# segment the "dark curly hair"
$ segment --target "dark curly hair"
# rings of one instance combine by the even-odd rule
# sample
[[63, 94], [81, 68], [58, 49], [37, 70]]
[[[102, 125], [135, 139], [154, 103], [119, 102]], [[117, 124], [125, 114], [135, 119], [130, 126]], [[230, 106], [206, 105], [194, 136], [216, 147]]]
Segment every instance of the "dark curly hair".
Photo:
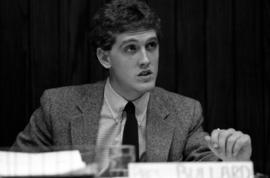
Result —
[[99, 47], [104, 50], [110, 50], [112, 46], [115, 42], [115, 35], [125, 32], [143, 30], [155, 30], [159, 38], [161, 31], [160, 23], [160, 19], [155, 13], [145, 2], [138, 0], [112, 0], [110, 3], [106, 4], [102, 8], [97, 11], [92, 20], [90, 27], [90, 40], [94, 51]]

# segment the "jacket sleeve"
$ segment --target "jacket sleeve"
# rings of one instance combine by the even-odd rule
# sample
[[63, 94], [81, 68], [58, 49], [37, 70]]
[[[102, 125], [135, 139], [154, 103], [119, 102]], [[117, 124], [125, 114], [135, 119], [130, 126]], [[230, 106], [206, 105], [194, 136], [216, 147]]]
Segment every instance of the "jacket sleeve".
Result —
[[19, 133], [15, 141], [15, 142], [11, 148], [12, 151], [36, 152], [49, 151], [51, 147], [52, 143], [52, 136], [50, 118], [50, 102], [51, 104], [49, 97], [44, 94], [41, 98], [41, 106], [37, 109], [34, 112], [31, 117], [29, 122], [23, 131]]
[[219, 161], [219, 158], [216, 156], [214, 154], [208, 147], [206, 142], [204, 138], [207, 134], [207, 133], [203, 131], [202, 125], [203, 121], [202, 111], [200, 103], [197, 101], [195, 101], [193, 112], [192, 123], [192, 125], [189, 130], [187, 141], [184, 151], [184, 160], [187, 161]]

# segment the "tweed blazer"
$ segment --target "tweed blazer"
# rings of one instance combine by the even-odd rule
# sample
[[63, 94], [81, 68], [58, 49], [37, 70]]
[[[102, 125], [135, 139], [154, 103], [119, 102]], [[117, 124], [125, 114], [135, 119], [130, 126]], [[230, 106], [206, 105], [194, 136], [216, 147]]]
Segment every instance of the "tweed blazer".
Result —
[[[94, 151], [84, 151], [87, 146], [92, 147], [96, 145], [97, 136], [99, 125], [100, 113], [103, 102], [105, 81], [95, 83], [77, 86], [70, 86], [46, 90], [40, 99], [41, 105], [32, 115], [28, 124], [23, 131], [19, 133], [12, 148], [13, 150], [26, 151], [48, 151], [57, 148], [79, 149], [83, 154], [83, 159], [88, 162], [93, 161], [95, 156]], [[170, 92], [156, 86], [151, 92], [147, 111], [146, 130], [146, 153], [143, 161], [152, 162], [181, 161], [200, 161], [219, 160], [208, 148], [204, 138], [206, 134], [202, 128], [202, 124], [203, 120], [201, 107], [198, 101], [175, 93]]]

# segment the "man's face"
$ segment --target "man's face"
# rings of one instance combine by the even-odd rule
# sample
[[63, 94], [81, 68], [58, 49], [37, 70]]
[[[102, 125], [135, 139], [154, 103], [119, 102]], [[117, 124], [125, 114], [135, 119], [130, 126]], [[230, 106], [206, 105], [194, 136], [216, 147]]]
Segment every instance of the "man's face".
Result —
[[114, 89], [119, 94], [125, 98], [129, 100], [133, 100], [139, 97], [146, 92], [154, 88], [158, 71], [159, 49], [159, 45], [157, 35], [154, 30], [149, 30], [147, 31], [128, 32], [116, 35], [116, 40], [112, 48], [108, 53], [109, 60], [110, 64], [110, 78], [111, 84]]

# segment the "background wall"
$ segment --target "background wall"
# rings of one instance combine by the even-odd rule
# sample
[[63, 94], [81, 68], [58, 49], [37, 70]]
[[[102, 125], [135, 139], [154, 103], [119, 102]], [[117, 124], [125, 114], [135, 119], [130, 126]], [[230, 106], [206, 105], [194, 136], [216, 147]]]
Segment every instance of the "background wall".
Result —
[[[148, 0], [147, 2], [159, 13], [162, 19], [164, 36], [161, 42], [160, 70], [158, 84], [166, 89], [192, 97], [201, 101], [204, 109], [205, 123], [205, 128], [208, 132], [215, 128], [227, 128], [232, 127], [252, 135], [253, 155], [256, 171], [270, 174], [270, 137], [269, 133], [270, 101], [270, 2], [266, 0], [165, 0]], [[89, 49], [89, 43], [86, 39], [86, 28], [90, 18], [95, 11], [105, 0], [4, 0], [0, 0], [0, 56], [1, 60], [0, 69], [0, 96], [1, 100], [0, 111], [0, 146], [7, 146], [11, 145], [19, 131], [21, 131], [27, 123], [31, 114], [39, 105], [39, 99], [44, 89], [66, 85], [87, 83], [106, 78], [104, 72]]]

